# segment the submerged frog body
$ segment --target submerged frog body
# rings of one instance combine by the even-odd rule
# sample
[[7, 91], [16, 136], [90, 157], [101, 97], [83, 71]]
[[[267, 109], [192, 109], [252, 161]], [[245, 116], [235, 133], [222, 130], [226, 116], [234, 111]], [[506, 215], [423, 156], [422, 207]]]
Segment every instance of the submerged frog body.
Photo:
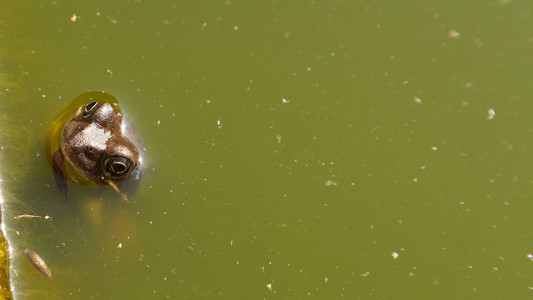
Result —
[[120, 191], [118, 184], [133, 177], [137, 179], [141, 160], [138, 148], [135, 146], [123, 121], [123, 116], [116, 100], [113, 96], [102, 92], [89, 92], [79, 96], [55, 118], [47, 137], [47, 154], [54, 171], [56, 183], [64, 197], [68, 199], [68, 188], [67, 179], [84, 184], [94, 184], [107, 185], [119, 193], [126, 200], [125, 194]]

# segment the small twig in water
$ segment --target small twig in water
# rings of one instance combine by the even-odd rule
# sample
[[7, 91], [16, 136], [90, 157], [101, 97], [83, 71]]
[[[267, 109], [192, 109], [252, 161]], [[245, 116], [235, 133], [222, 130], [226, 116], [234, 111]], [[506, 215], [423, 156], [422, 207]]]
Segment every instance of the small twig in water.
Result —
[[23, 214], [22, 215], [18, 215], [13, 218], [18, 219], [25, 218], [36, 219], [43, 219], [43, 217], [35, 215]]

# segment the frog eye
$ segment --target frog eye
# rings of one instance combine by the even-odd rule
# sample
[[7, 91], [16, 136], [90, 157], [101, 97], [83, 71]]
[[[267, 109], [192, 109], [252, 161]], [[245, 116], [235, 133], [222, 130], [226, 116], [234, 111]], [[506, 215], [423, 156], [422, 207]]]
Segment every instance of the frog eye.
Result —
[[114, 177], [118, 177], [123, 176], [127, 174], [131, 168], [132, 164], [130, 160], [126, 158], [122, 157], [110, 157], [112, 158], [108, 158], [105, 162], [105, 168], [108, 174], [109, 174]]
[[83, 112], [83, 118], [88, 118], [93, 113], [96, 108], [98, 103], [97, 101], [94, 101], [89, 103], [84, 107]]

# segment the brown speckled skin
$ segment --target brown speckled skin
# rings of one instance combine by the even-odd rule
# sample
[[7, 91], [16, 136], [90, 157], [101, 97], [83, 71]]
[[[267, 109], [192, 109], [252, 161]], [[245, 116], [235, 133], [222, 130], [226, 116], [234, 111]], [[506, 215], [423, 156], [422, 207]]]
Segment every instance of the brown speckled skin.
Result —
[[[139, 153], [137, 149], [130, 140], [123, 135], [122, 128], [122, 115], [119, 109], [114, 107], [108, 103], [97, 103], [91, 115], [85, 118], [83, 116], [83, 111], [84, 107], [81, 107], [63, 129], [61, 150], [67, 162], [79, 172], [88, 178], [96, 182], [104, 183], [108, 180], [127, 179], [131, 175], [131, 171], [135, 170], [139, 164]], [[105, 170], [104, 164], [107, 158], [120, 156], [129, 159], [133, 164], [129, 173], [119, 178], [114, 177]]]
[[[67, 199], [69, 198], [67, 178], [80, 178], [66, 173], [71, 172], [78, 173], [83, 177], [95, 183], [111, 186], [126, 200], [126, 196], [118, 190], [117, 183], [122, 180], [126, 180], [139, 168], [140, 158], [138, 150], [135, 146], [124, 134], [124, 129], [123, 117], [118, 107], [106, 102], [89, 102], [92, 103], [81, 106], [64, 126], [61, 137], [61, 148], [53, 154], [53, 166], [56, 182], [63, 196]], [[119, 167], [124, 166], [122, 170], [114, 173], [110, 172], [109, 166], [116, 163]], [[89, 105], [91, 109], [87, 112]]]

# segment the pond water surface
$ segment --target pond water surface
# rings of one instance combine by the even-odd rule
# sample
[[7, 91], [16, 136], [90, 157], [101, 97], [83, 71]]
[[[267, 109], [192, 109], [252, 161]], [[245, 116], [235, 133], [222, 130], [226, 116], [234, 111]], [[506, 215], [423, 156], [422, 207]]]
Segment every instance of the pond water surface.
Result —
[[[2, 217], [11, 250], [11, 284], [17, 299], [200, 299], [224, 297], [228, 299], [459, 298], [465, 297], [522, 299], [533, 294], [533, 263], [527, 256], [533, 249], [533, 190], [532, 53], [533, 4], [520, 1], [411, 1], [407, 3], [376, 1], [98, 1], [83, 4], [69, 1], [2, 2], [0, 39], [1, 83], [0, 116], [1, 191], [4, 199]], [[81, 93], [97, 90], [113, 94], [140, 131], [147, 157], [142, 182], [129, 202], [122, 201], [112, 190], [72, 185], [72, 197], [67, 202], [57, 189], [45, 153], [45, 137], [53, 117]], [[23, 254], [26, 247], [44, 257], [53, 274], [49, 280], [36, 272]], [[24, 213], [51, 217], [45, 220], [13, 219]]]

